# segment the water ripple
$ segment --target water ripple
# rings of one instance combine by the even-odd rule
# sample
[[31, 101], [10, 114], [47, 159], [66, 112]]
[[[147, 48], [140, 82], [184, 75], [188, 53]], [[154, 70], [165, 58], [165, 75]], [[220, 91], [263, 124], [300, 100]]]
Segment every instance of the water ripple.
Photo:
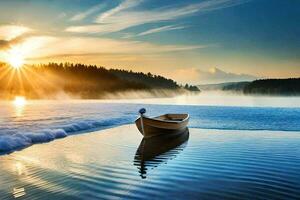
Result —
[[295, 149], [300, 148], [299, 135], [294, 133], [260, 132], [244, 132], [212, 131], [192, 129], [184, 134], [143, 141], [133, 125], [129, 125], [99, 133], [73, 136], [66, 139], [43, 145], [37, 145], [22, 151], [0, 157], [0, 193], [1, 199], [9, 199], [20, 196], [20, 199], [145, 199], [274, 199], [300, 199], [300, 157]]

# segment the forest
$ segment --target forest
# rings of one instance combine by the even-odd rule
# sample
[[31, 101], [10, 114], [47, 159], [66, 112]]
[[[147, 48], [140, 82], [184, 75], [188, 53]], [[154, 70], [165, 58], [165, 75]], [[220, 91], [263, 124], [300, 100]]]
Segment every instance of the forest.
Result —
[[257, 80], [250, 82], [241, 82], [231, 83], [224, 85], [221, 89], [224, 91], [229, 91], [241, 93], [248, 95], [264, 95], [285, 96], [299, 96], [300, 94], [300, 78], [289, 78], [287, 79], [263, 79]]
[[10, 98], [18, 95], [22, 95], [32, 99], [41, 98], [51, 98], [60, 94], [66, 94], [78, 98], [91, 98], [93, 99], [102, 98], [108, 93], [131, 91], [147, 91], [158, 90], [199, 91], [192, 86], [185, 87], [178, 84], [174, 81], [158, 75], [154, 75], [150, 73], [144, 74], [146, 73], [114, 69], [108, 69], [94, 65], [90, 65], [67, 63], [53, 63], [34, 65], [26, 65], [19, 69], [14, 69], [4, 63], [0, 63], [0, 98]]
[[291, 78], [287, 79], [268, 79], [256, 80], [246, 85], [243, 90], [244, 94], [248, 94], [269, 95], [282, 95], [293, 96], [300, 95], [300, 78]]

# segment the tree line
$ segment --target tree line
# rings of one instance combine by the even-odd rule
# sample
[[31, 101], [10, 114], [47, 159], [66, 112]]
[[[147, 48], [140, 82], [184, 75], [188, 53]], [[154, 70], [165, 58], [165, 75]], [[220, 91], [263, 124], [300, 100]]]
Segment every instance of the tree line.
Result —
[[101, 66], [67, 63], [53, 63], [34, 65], [26, 65], [18, 70], [14, 70], [3, 62], [0, 66], [0, 95], [5, 96], [24, 95], [30, 98], [39, 98], [50, 97], [59, 93], [65, 93], [77, 96], [81, 98], [102, 98], [105, 94], [110, 93], [128, 91], [150, 90], [161, 89], [175, 90], [183, 88], [174, 81], [158, 75], [154, 75], [150, 73], [135, 72], [115, 69], [107, 69]]
[[256, 80], [248, 84], [244, 87], [243, 91], [245, 94], [249, 94], [270, 95], [289, 95], [293, 96], [296, 95], [300, 95], [300, 78], [290, 78], [286, 79], [268, 79]]
[[296, 96], [300, 95], [300, 78], [290, 78], [286, 79], [263, 79], [257, 80], [250, 82], [242, 82], [232, 83], [227, 85], [222, 88], [222, 90], [226, 91], [230, 91], [241, 92], [247, 95], [252, 95], [250, 94], [259, 95], [279, 95]]

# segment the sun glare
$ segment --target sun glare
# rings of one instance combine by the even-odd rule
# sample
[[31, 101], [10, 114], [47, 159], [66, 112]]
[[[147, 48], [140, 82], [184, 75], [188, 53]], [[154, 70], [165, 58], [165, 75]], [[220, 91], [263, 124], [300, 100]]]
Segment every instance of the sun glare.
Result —
[[9, 58], [9, 63], [13, 68], [17, 69], [23, 66], [24, 62], [23, 58], [19, 57], [15, 57], [10, 59]]
[[24, 65], [24, 58], [25, 60], [23, 52], [22, 53], [21, 49], [17, 48], [14, 48], [12, 49], [8, 52], [7, 59], [7, 61], [13, 68], [18, 69]]
[[13, 102], [15, 106], [24, 106], [26, 103], [26, 98], [22, 96], [16, 96]]

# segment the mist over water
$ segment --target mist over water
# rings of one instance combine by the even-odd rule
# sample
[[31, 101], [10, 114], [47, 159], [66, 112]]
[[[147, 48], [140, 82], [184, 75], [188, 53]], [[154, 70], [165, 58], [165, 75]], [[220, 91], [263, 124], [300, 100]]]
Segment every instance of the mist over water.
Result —
[[[108, 100], [103, 100], [103, 102], [126, 103], [137, 103], [154, 104], [187, 105], [194, 105], [217, 106], [230, 106], [253, 107], [295, 107], [300, 108], [300, 97], [294, 96], [264, 96], [244, 95], [240, 93], [229, 92], [217, 91], [204, 91], [200, 93], [187, 93], [180, 95], [173, 95], [173, 97], [160, 98], [158, 94], [156, 98], [145, 98], [145, 93], [136, 92], [126, 93], [119, 93], [116, 97], [120, 99], [113, 98]], [[134, 97], [136, 98], [129, 98]]]

